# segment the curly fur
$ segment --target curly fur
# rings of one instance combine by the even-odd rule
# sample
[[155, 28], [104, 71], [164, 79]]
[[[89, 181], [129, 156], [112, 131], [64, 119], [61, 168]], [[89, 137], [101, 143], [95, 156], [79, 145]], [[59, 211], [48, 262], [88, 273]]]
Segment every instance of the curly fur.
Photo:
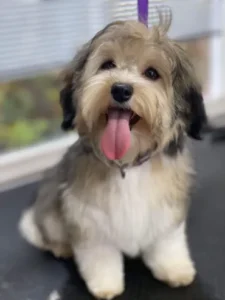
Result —
[[[195, 274], [194, 264], [191, 259], [186, 239], [186, 220], [189, 203], [189, 193], [192, 181], [193, 169], [186, 145], [186, 135], [200, 140], [201, 131], [206, 119], [201, 89], [195, 76], [193, 68], [184, 50], [166, 36], [167, 26], [160, 25], [149, 29], [142, 24], [134, 21], [110, 23], [80, 50], [63, 74], [63, 89], [61, 93], [61, 102], [64, 117], [63, 128], [69, 129], [75, 126], [80, 136], [79, 140], [71, 147], [58, 165], [45, 173], [42, 184], [34, 204], [24, 212], [20, 222], [20, 231], [28, 241], [41, 249], [51, 251], [57, 256], [73, 256], [90, 292], [98, 298], [110, 299], [122, 293], [124, 289], [124, 281], [122, 253], [132, 257], [140, 256], [156, 278], [165, 282], [174, 287], [189, 285], [193, 281]], [[114, 82], [126, 82], [133, 86], [134, 93], [130, 101], [124, 105], [141, 117], [131, 130], [132, 144], [126, 155], [120, 160], [112, 162], [107, 159], [100, 150], [99, 141], [106, 124], [105, 113], [110, 105], [115, 105], [110, 92], [111, 87]], [[149, 66], [153, 67], [159, 72], [160, 78], [156, 81], [151, 81], [144, 76], [144, 70]], [[109, 70], [100, 70], [101, 63], [112, 58], [116, 63], [116, 68]], [[151, 159], [134, 166], [135, 159], [148, 150]], [[126, 166], [126, 176], [122, 179], [119, 169]]]

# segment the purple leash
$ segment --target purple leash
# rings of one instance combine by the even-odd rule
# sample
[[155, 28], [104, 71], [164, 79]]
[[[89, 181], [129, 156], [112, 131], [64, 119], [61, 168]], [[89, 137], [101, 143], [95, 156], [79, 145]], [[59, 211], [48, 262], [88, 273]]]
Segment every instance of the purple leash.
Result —
[[148, 0], [138, 0], [138, 20], [143, 23], [148, 27]]

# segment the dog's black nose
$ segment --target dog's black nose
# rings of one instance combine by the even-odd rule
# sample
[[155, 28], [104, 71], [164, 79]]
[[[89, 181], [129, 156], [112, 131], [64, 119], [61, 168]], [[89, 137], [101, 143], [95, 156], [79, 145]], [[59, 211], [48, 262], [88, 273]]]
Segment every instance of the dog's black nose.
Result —
[[114, 83], [111, 88], [111, 93], [115, 101], [122, 103], [128, 101], [131, 97], [133, 93], [133, 87], [131, 85], [124, 83]]

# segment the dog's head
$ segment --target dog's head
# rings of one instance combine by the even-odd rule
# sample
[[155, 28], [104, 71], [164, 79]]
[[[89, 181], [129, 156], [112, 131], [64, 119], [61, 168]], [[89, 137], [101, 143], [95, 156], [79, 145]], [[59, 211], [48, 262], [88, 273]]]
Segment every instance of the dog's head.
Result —
[[116, 22], [109, 25], [100, 32], [80, 50], [64, 74], [64, 87], [61, 93], [61, 103], [64, 114], [63, 129], [70, 129], [75, 124], [80, 135], [86, 135], [98, 149], [110, 160], [132, 159], [139, 154], [147, 150], [154, 151], [163, 151], [169, 155], [175, 155], [182, 147], [182, 143], [185, 133], [195, 139], [201, 139], [201, 130], [206, 120], [206, 116], [200, 87], [196, 79], [193, 68], [184, 50], [178, 45], [167, 37], [165, 27], [161, 25], [149, 29], [141, 23], [133, 21], [126, 22]]

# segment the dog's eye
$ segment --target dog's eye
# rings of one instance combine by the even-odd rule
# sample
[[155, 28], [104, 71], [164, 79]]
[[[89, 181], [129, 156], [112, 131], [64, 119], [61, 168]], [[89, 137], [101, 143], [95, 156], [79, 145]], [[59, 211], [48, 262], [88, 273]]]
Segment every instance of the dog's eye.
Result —
[[103, 70], [108, 70], [116, 67], [115, 63], [111, 60], [109, 60], [105, 62], [101, 65], [100, 69]]
[[149, 67], [149, 68], [145, 70], [144, 75], [151, 80], [155, 80], [154, 81], [158, 79], [159, 79], [160, 76], [158, 72], [153, 67]]

